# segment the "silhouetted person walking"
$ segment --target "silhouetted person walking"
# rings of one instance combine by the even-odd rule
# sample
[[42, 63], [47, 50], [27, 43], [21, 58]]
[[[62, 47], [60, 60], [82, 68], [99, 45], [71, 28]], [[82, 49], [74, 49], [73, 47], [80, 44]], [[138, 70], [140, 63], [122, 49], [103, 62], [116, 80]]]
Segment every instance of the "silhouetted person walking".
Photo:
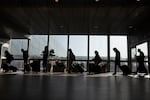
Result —
[[10, 65], [11, 61], [15, 59], [14, 58], [12, 54], [10, 54], [6, 49], [5, 53], [6, 61], [7, 65]]
[[24, 72], [26, 70], [25, 66], [27, 66], [28, 62], [28, 56], [29, 58], [28, 53], [28, 51], [23, 49], [21, 49], [21, 51], [23, 54], [24, 66]]
[[97, 65], [102, 61], [102, 60], [97, 50], [95, 50], [95, 55], [94, 59], [92, 59], [94, 62], [94, 68], [96, 73], [99, 73], [100, 71], [100, 66]]
[[48, 54], [48, 46], [45, 46], [43, 53], [43, 72], [47, 72], [47, 66]]
[[113, 75], [115, 75], [117, 71], [117, 67], [120, 67], [120, 52], [117, 48], [113, 48], [113, 50], [115, 53], [115, 66]]
[[145, 59], [144, 53], [140, 50], [142, 49], [138, 49], [139, 55], [138, 57], [137, 55], [137, 59], [138, 65], [137, 72], [143, 73], [147, 73], [147, 71], [144, 64], [144, 57]]
[[75, 59], [75, 55], [73, 54], [72, 49], [68, 49], [68, 68], [67, 69], [68, 73], [71, 73], [72, 64]]
[[12, 70], [14, 72], [18, 71], [17, 70], [17, 68], [11, 65], [11, 61], [15, 59], [14, 58], [12, 54], [10, 54], [7, 50], [5, 51], [6, 63], [3, 63], [1, 67], [2, 69], [3, 67], [4, 72], [9, 72], [7, 71]]

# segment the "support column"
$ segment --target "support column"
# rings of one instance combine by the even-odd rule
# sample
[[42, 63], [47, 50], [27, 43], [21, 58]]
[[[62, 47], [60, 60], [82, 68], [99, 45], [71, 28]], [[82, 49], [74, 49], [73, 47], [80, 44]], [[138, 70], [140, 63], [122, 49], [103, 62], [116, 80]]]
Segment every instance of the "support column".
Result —
[[89, 61], [90, 59], [89, 58], [90, 54], [89, 56], [90, 50], [89, 52], [90, 45], [89, 47], [90, 41], [90, 37], [88, 33], [88, 37], [87, 41], [88, 39], [87, 47], [87, 51], [88, 49], [87, 54], [87, 58], [88, 56], [87, 61], [87, 71], [89, 71]]
[[50, 37], [48, 33], [47, 38], [47, 45], [49, 49], [49, 45]]
[[108, 51], [107, 60], [107, 64], [108, 68], [107, 66], [107, 72], [110, 72], [110, 35], [108, 35], [107, 38], [107, 49], [108, 47], [107, 53]]
[[27, 44], [27, 49], [29, 55], [29, 49], [30, 43], [30, 39], [26, 40], [28, 41]]
[[127, 54], [128, 61], [128, 65], [132, 72], [132, 70], [131, 57], [131, 49], [129, 43], [129, 39], [127, 35], [127, 43], [128, 55]]
[[68, 35], [67, 44], [67, 67], [66, 72], [68, 69], [69, 65], [68, 60], [69, 60], [68, 56], [68, 52], [69, 46], [70, 35]]
[[148, 70], [150, 73], [150, 41], [148, 41]]

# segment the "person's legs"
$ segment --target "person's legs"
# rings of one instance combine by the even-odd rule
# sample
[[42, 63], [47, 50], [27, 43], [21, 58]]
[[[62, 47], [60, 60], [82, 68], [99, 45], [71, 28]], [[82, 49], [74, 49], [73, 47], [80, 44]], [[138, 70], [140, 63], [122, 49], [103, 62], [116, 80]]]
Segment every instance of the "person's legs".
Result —
[[24, 59], [24, 64], [27, 65], [27, 59]]
[[115, 64], [114, 72], [113, 75], [115, 75], [117, 70], [117, 64]]
[[43, 59], [43, 72], [47, 72], [46, 71], [45, 61]]
[[100, 73], [100, 66], [96, 65], [94, 65], [94, 71], [96, 74]]
[[47, 59], [45, 63], [45, 69], [47, 73]]
[[27, 59], [24, 59], [24, 70], [22, 71], [26, 71], [27, 61]]
[[68, 67], [68, 73], [71, 73], [72, 67], [72, 62], [69, 62]]
[[71, 73], [71, 64], [69, 64], [68, 69], [68, 73]]

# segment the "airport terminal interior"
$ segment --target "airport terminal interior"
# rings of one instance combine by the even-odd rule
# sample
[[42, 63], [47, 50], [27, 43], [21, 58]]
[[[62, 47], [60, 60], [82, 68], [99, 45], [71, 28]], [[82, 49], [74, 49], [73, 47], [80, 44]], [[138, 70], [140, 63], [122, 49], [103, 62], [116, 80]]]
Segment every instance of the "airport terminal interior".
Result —
[[150, 30], [150, 0], [1, 0], [0, 3], [0, 75], [0, 99], [3, 100], [59, 100], [150, 100]]

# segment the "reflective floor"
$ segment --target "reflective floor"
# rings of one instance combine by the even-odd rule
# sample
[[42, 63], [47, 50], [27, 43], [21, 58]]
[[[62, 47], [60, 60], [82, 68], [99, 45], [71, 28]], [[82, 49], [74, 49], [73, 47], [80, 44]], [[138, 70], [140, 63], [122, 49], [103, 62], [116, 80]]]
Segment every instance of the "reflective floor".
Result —
[[141, 78], [135, 78], [131, 76], [122, 76], [124, 75], [118, 73], [116, 76], [113, 76], [112, 73], [89, 75], [86, 73], [82, 74], [76, 73], [78, 74], [55, 73], [30, 73], [24, 74], [20, 72], [16, 72], [18, 73], [4, 73], [6, 74], [1, 73], [0, 76], [0, 100], [150, 100], [150, 80], [147, 78], [139, 77]]

